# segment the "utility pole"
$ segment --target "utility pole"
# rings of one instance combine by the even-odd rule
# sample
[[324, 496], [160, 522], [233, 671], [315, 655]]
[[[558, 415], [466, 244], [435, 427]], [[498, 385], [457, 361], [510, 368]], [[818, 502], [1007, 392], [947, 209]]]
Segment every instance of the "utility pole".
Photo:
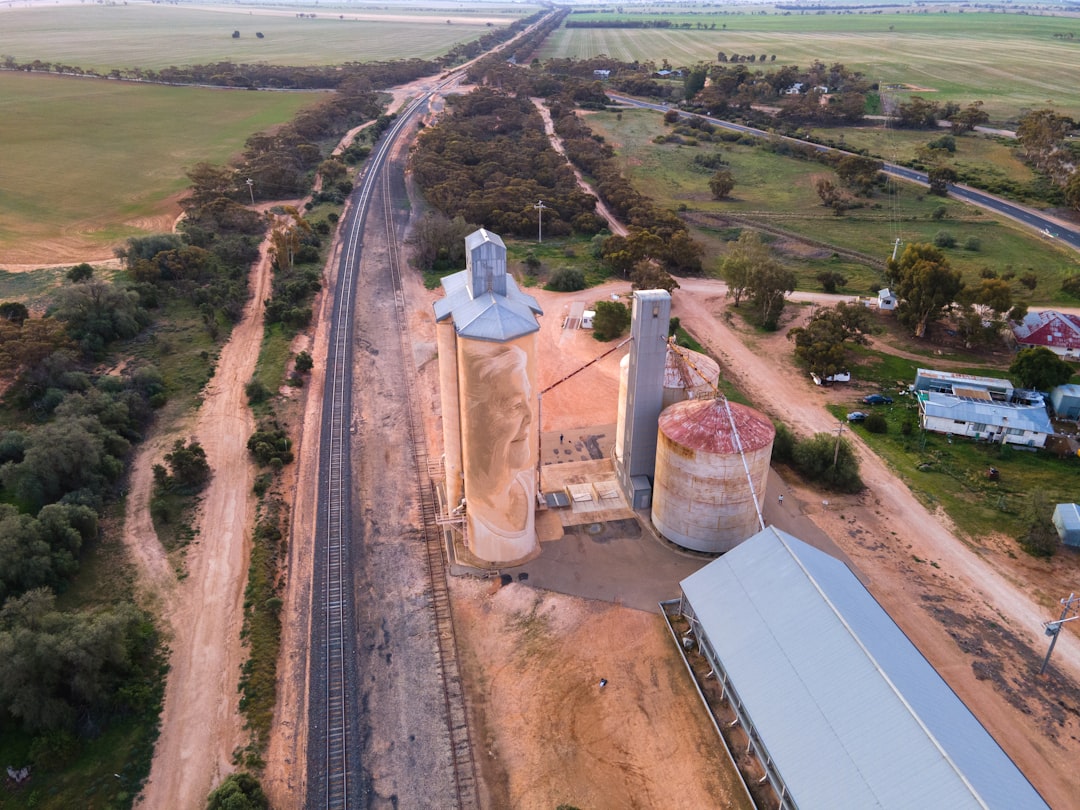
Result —
[[249, 193], [251, 197], [251, 203], [254, 207], [255, 203], [253, 193], [253, 184], [254, 186], [253, 179], [249, 178], [246, 180], [246, 184], [249, 188]]
[[542, 213], [547, 207], [541, 199], [532, 207], [538, 211], [538, 242], [542, 244]]
[[837, 436], [835, 445], [833, 466], [835, 467], [838, 462], [838, 456], [841, 438], [841, 434], [845, 429], [843, 422], [841, 422], [836, 430]]
[[1049, 647], [1039, 672], [1040, 675], [1044, 674], [1060, 632], [1061, 627], [1064, 623], [1080, 619], [1080, 615], [1068, 616], [1070, 612], [1076, 610], [1080, 611], [1080, 598], [1073, 594], [1067, 599], [1061, 599], [1060, 602], [1063, 606], [1060, 619], [1045, 623], [1045, 634], [1051, 638]]

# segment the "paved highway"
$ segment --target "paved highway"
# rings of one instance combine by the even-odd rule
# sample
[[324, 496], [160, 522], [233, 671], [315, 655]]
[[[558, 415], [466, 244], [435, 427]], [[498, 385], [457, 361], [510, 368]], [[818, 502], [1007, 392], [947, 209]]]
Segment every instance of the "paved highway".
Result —
[[[1036, 210], [966, 186], [949, 184], [948, 193], [954, 198], [1010, 218], [1037, 231], [1046, 238], [1058, 241], [1080, 252], [1080, 231], [1056, 218], [1044, 215]], [[678, 111], [683, 118], [698, 117], [724, 129], [767, 138], [775, 135], [766, 131], [706, 116]], [[929, 185], [926, 173], [884, 162], [882, 170], [889, 175], [925, 186]], [[674, 108], [664, 104], [655, 103], [615, 93], [608, 93], [609, 98], [622, 104], [664, 112]], [[820, 151], [844, 152], [821, 144], [810, 144]], [[780, 137], [799, 143], [807, 142], [785, 136]]]

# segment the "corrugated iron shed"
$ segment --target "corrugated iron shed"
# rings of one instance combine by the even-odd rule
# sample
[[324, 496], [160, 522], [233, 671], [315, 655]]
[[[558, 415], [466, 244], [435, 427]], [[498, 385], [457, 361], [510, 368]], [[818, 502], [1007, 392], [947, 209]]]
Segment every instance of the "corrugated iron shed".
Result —
[[1044, 404], [1034, 405], [1008, 402], [986, 401], [980, 399], [964, 398], [933, 392], [920, 394], [920, 403], [924, 413], [928, 416], [968, 423], [992, 425], [999, 428], [1005, 425], [1012, 428], [1050, 435], [1055, 432]]
[[1000, 808], [1004, 810], [1046, 808], [1046, 804], [1006, 754], [843, 563], [771, 526], [683, 581], [681, 588], [777, 772], [782, 776], [794, 806], [808, 808], [912, 808]]
[[1072, 547], [1080, 547], [1080, 505], [1074, 503], [1056, 504], [1053, 516], [1053, 522], [1063, 543]]

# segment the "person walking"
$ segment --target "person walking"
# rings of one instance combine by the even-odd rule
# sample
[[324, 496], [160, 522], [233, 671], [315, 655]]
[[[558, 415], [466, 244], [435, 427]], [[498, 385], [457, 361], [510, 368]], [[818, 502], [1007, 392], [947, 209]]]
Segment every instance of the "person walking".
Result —
[[784, 497], [783, 494], [779, 494], [778, 499], [778, 504], [782, 506]]

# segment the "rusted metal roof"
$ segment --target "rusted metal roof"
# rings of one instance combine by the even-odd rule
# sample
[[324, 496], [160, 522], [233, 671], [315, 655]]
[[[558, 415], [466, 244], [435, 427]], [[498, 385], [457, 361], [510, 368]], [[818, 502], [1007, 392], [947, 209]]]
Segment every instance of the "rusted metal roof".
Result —
[[[674, 405], [664, 410], [659, 419], [659, 428], [663, 435], [678, 444], [697, 451], [718, 454], [730, 454], [739, 452], [739, 445], [732, 430], [733, 420], [743, 451], [748, 452], [760, 449], [772, 442], [775, 436], [775, 428], [765, 415], [748, 407], [735, 403], [730, 403], [721, 398], [689, 400]], [[728, 407], [732, 415], [729, 419]]]
[[695, 391], [700, 388], [707, 387], [711, 388], [715, 386], [720, 374], [718, 363], [708, 356], [680, 346], [669, 344], [665, 361], [664, 388], [684, 388]]

